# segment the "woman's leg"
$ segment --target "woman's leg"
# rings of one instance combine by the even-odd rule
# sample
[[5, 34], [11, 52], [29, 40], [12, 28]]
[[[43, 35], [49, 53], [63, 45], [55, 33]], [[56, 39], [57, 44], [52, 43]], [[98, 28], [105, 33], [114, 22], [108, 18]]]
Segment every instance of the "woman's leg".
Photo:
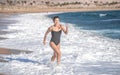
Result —
[[60, 64], [61, 56], [60, 46], [60, 42], [57, 46], [60, 53], [59, 60], [58, 59], [58, 64]]
[[57, 45], [56, 46], [54, 42], [50, 42], [50, 45], [51, 47], [57, 55], [57, 60], [58, 66], [60, 64], [61, 54], [61, 53], [58, 46]]
[[57, 56], [55, 52], [54, 53], [52, 57], [51, 60], [53, 63], [56, 57]]

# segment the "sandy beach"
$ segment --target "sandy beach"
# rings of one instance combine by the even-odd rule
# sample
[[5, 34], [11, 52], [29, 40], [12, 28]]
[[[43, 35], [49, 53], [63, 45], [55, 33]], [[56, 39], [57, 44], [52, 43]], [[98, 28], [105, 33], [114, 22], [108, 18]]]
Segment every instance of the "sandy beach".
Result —
[[22, 2], [21, 0], [13, 2], [15, 1], [12, 0], [11, 4], [9, 1], [2, 1], [1, 4], [0, 9], [0, 13], [25, 13], [29, 12], [32, 13], [36, 12], [34, 13], [39, 12], [75, 12], [90, 11], [96, 11], [111, 10], [120, 10], [120, 1], [116, 0], [103, 0], [105, 1], [101, 0], [73, 0], [75, 1], [71, 0], [51, 0], [53, 1], [49, 0], [45, 1], [40, 0], [36, 0], [26, 1]]
[[120, 8], [116, 9], [106, 8], [102, 9], [104, 8], [96, 9], [98, 8], [85, 9], [81, 9], [83, 8], [79, 9], [75, 8], [76, 9], [64, 9], [66, 8], [63, 9], [59, 8], [55, 9], [49, 8], [51, 9], [40, 9], [26, 10], [11, 10], [7, 11], [9, 10], [0, 11], [0, 13], [36, 13], [49, 12], [79, 12], [92, 11], [107, 11], [111, 10], [109, 11], [114, 10], [120, 10]]
[[52, 12], [80, 12], [93, 11], [107, 11], [111, 10], [109, 11], [114, 10], [120, 10], [120, 8], [75, 8], [71, 9], [65, 8], [47, 8], [49, 9], [46, 8], [44, 9], [28, 9], [24, 10], [26, 9], [14, 10], [0, 10], [0, 13], [36, 13], [49, 12], [47, 13]]

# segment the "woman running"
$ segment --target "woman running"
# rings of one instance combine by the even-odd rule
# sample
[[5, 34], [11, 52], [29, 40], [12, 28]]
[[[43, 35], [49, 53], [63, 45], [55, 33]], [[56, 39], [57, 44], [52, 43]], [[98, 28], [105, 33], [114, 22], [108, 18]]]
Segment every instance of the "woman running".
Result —
[[68, 26], [66, 26], [66, 28], [62, 25], [60, 23], [59, 18], [60, 17], [56, 16], [53, 18], [54, 25], [50, 26], [46, 32], [44, 36], [44, 41], [43, 39], [44, 46], [46, 43], [46, 38], [48, 33], [51, 32], [52, 37], [51, 38], [50, 42], [50, 46], [53, 50], [54, 52], [52, 58], [51, 57], [51, 62], [55, 62], [54, 61], [57, 57], [57, 65], [59, 65], [61, 60], [61, 56], [60, 45], [60, 39], [62, 31], [66, 34], [68, 34]]

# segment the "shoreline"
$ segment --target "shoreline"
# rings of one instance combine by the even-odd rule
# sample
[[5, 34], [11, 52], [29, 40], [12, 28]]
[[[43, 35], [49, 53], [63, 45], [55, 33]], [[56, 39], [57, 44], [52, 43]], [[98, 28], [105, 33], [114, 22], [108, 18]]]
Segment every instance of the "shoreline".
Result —
[[[8, 9], [0, 10], [0, 13], [3, 13], [3, 14], [12, 14], [12, 13], [45, 13], [46, 12], [46, 13], [49, 13], [49, 12], [92, 12], [92, 11], [115, 11], [115, 10], [117, 11], [117, 10], [120, 10], [120, 8], [103, 8], [103, 7], [102, 8], [31, 8], [31, 9], [30, 8], [26, 8], [26, 9], [22, 8], [21, 9], [10, 9], [8, 8]], [[8, 9], [9, 9], [9, 10]]]

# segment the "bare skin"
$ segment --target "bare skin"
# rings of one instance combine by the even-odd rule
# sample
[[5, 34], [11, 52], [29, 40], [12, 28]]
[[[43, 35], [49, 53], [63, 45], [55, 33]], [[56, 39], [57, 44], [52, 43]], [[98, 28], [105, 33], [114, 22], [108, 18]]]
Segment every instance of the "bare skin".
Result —
[[[47, 30], [44, 36], [43, 44], [45, 45], [46, 43], [46, 39], [49, 32], [54, 31], [58, 31], [62, 30], [65, 34], [68, 34], [68, 26], [66, 26], [66, 28], [62, 25], [59, 23], [59, 18], [55, 18], [54, 21], [54, 25], [50, 26]], [[51, 48], [52, 48], [54, 52], [53, 51], [53, 56], [51, 57], [51, 61], [54, 62], [54, 61], [57, 57], [57, 64], [59, 65], [61, 61], [61, 56], [60, 43], [57, 45], [53, 42], [51, 42], [49, 43]]]

